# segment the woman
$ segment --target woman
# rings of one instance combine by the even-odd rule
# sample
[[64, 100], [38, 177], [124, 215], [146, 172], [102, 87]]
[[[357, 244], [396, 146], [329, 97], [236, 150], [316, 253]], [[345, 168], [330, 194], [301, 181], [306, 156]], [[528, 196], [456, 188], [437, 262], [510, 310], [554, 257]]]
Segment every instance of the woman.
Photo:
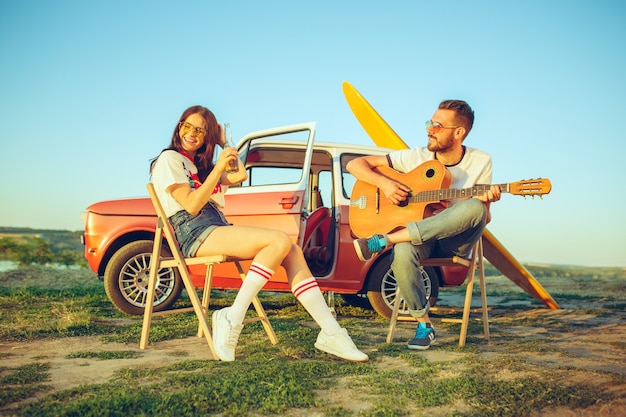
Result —
[[[360, 362], [367, 361], [368, 357], [356, 347], [345, 329], [341, 328], [327, 306], [317, 283], [307, 265], [301, 250], [286, 234], [280, 231], [254, 227], [230, 225], [220, 210], [224, 207], [224, 194], [228, 186], [247, 180], [247, 175], [235, 148], [225, 148], [213, 165], [214, 146], [223, 146], [225, 141], [223, 130], [211, 111], [201, 106], [193, 106], [184, 111], [175, 127], [170, 145], [151, 164], [152, 182], [173, 227], [182, 252], [187, 257], [222, 254], [243, 259], [252, 259], [251, 266], [232, 306], [214, 312], [212, 319], [214, 345], [219, 358], [224, 361], [233, 361], [235, 357], [235, 348], [243, 326], [242, 322], [253, 298], [281, 265], [285, 268], [291, 290], [321, 328], [315, 347], [323, 351], [350, 361]], [[231, 161], [236, 161], [240, 168], [235, 172], [226, 172]]]

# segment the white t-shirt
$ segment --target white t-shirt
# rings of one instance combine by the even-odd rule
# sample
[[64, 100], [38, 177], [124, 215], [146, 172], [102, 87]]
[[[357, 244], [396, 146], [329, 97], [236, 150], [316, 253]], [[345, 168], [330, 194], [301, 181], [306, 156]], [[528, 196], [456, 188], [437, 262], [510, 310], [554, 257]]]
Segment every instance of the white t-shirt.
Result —
[[[492, 178], [492, 160], [490, 155], [485, 152], [476, 149], [465, 147], [465, 152], [460, 162], [452, 166], [446, 166], [452, 177], [450, 188], [455, 189], [469, 188], [477, 184], [491, 184]], [[396, 151], [389, 153], [389, 159], [391, 163], [391, 167], [400, 172], [405, 173], [410, 172], [424, 162], [435, 159], [434, 153], [425, 148], [419, 147], [409, 149]]]
[[[166, 189], [174, 184], [189, 184], [192, 189], [198, 188], [201, 184], [197, 175], [198, 169], [190, 159], [178, 152], [173, 150], [165, 150], [157, 159], [153, 166], [151, 174], [153, 183], [157, 194], [167, 216], [170, 217], [179, 211], [184, 209], [173, 197]], [[223, 209], [225, 200], [224, 195], [228, 187], [218, 183], [214, 189], [211, 199], [220, 209]]]

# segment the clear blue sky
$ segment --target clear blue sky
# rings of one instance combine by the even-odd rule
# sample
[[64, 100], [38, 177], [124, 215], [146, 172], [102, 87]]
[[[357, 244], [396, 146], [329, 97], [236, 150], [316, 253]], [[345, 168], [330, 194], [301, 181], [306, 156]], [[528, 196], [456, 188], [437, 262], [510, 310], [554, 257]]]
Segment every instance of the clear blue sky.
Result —
[[548, 177], [554, 190], [542, 200], [506, 195], [493, 208], [494, 221], [487, 227], [522, 262], [626, 267], [625, 175], [626, 137], [623, 125], [626, 113], [626, 7], [622, 1], [533, 0], [515, 1], [295, 1], [37, 1], [1, 1], [0, 7], [0, 225], [81, 230], [80, 213], [91, 203], [102, 200], [145, 195], [149, 160], [168, 144], [174, 123], [187, 106], [200, 103], [212, 109], [220, 121], [230, 121], [236, 138], [254, 130], [307, 121], [317, 121], [317, 140], [364, 144], [372, 143], [347, 107], [340, 85], [345, 80], [351, 82], [409, 145], [426, 145], [424, 125], [442, 99], [465, 98], [476, 110], [476, 124], [465, 144], [490, 152], [494, 159], [494, 182], [510, 182], [533, 177]]

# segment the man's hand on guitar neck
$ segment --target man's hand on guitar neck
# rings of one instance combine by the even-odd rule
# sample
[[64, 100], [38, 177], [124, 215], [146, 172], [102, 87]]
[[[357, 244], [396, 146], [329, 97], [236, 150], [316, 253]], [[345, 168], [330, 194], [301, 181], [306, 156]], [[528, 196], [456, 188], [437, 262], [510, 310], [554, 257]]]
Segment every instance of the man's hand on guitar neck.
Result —
[[498, 201], [501, 197], [501, 190], [499, 186], [497, 185], [491, 185], [490, 189], [488, 190], [484, 193], [479, 196], [475, 197], [477, 198], [481, 201], [485, 203], [489, 203]]
[[499, 200], [501, 196], [501, 190], [499, 185], [491, 185], [490, 189], [485, 192], [479, 196], [475, 197], [481, 201], [486, 204], [487, 208], [487, 221], [486, 219], [487, 224], [490, 223], [491, 219], [490, 204]]

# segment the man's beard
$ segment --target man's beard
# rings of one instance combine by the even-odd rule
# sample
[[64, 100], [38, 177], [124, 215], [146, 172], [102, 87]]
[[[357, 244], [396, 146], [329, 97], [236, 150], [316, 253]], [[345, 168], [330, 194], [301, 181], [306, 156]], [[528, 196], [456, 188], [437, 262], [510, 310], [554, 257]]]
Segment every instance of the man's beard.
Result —
[[429, 136], [429, 140], [427, 145], [427, 149], [432, 152], [443, 152], [448, 150], [452, 148], [453, 141], [450, 139], [442, 143], [435, 137], [433, 136]]

